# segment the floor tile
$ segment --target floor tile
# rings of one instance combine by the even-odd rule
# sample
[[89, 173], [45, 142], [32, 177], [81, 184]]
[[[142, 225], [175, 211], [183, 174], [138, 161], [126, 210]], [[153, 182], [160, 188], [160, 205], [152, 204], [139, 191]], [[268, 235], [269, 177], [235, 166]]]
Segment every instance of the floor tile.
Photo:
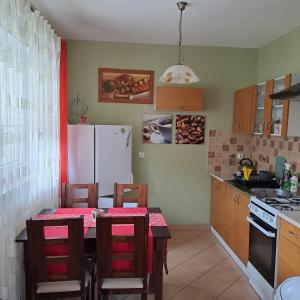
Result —
[[249, 290], [247, 291], [252, 290], [252, 287], [250, 286], [248, 278], [244, 275], [238, 279], [234, 284], [236, 286], [242, 289]]
[[183, 263], [182, 265], [186, 267], [190, 268], [194, 270], [202, 273], [206, 272], [216, 266], [216, 264], [220, 261], [212, 261], [202, 256], [201, 257], [201, 253], [197, 255]]
[[216, 263], [218, 263], [225, 259], [228, 255], [226, 251], [220, 246], [217, 244], [216, 244], [212, 246], [201, 252], [200, 251], [199, 257], [201, 257], [208, 260], [213, 261]]
[[187, 285], [191, 283], [201, 276], [202, 274], [201, 272], [194, 270], [188, 267], [182, 266], [184, 265], [179, 265], [169, 272], [168, 278], [169, 277], [183, 283]]
[[254, 291], [252, 290], [247, 291], [236, 286], [233, 286], [228, 289], [216, 299], [221, 300], [259, 300], [260, 298], [256, 295]]
[[171, 238], [168, 242], [168, 245], [169, 249], [175, 248], [176, 247], [190, 240], [203, 234], [206, 231], [171, 231], [172, 239]]
[[230, 284], [222, 282], [216, 279], [206, 275], [203, 275], [198, 279], [191, 284], [191, 286], [197, 289], [203, 293], [207, 294], [213, 297], [216, 297], [223, 293], [230, 285]]
[[186, 285], [178, 281], [173, 279], [168, 276], [164, 276], [163, 289], [163, 299], [166, 300], [170, 299], [181, 290], [186, 287]]
[[186, 288], [182, 290], [173, 297], [172, 300], [213, 300], [214, 298], [195, 289], [191, 287], [186, 287]]
[[218, 265], [217, 265], [206, 273], [206, 275], [218, 280], [226, 284], [231, 284], [238, 280], [243, 274], [242, 271], [237, 270], [230, 268], [225, 268]]

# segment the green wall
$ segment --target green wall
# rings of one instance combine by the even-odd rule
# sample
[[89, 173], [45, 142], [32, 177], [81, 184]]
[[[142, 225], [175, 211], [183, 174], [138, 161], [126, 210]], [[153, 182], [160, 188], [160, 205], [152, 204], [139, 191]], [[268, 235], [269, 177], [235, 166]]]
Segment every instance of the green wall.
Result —
[[[184, 48], [186, 64], [191, 66], [201, 79], [199, 86], [205, 90], [205, 107], [203, 113], [207, 116], [206, 133], [206, 141], [204, 145], [145, 145], [141, 144], [142, 113], [155, 113], [152, 105], [97, 103], [97, 78], [98, 67], [104, 67], [154, 70], [156, 85], [160, 75], [166, 67], [176, 62], [177, 46], [96, 42], [68, 40], [68, 56], [69, 74], [68, 86], [69, 100], [73, 99], [78, 91], [86, 100], [89, 107], [87, 116], [90, 123], [101, 124], [133, 124], [133, 171], [136, 182], [149, 182], [149, 206], [158, 206], [162, 208], [170, 224], [193, 224], [208, 223], [210, 214], [210, 182], [207, 165], [207, 134], [209, 129], [230, 129], [232, 120], [233, 92], [237, 87], [249, 85], [256, 81], [256, 71], [257, 51], [253, 49], [247, 49], [191, 46]], [[138, 151], [145, 151], [145, 160], [138, 160]], [[69, 121], [74, 123], [74, 119], [70, 114]]]
[[282, 37], [271, 42], [266, 45], [258, 50], [257, 77], [257, 82], [263, 81], [281, 76], [286, 74], [293, 73], [300, 73], [300, 26]]

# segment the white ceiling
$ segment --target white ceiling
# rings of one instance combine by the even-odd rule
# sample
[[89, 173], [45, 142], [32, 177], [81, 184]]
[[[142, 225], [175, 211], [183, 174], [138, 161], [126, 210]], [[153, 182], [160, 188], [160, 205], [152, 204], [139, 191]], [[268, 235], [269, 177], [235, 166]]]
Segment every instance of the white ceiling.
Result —
[[[176, 5], [177, 0], [83, 0], [31, 0], [34, 6], [49, 20], [53, 27], [60, 36], [69, 39], [147, 43], [166, 44], [176, 44], [178, 40], [178, 24], [179, 12]], [[300, 25], [300, 0], [189, 0], [189, 5], [183, 13], [183, 45], [203, 45], [237, 47], [260, 47], [281, 36]]]

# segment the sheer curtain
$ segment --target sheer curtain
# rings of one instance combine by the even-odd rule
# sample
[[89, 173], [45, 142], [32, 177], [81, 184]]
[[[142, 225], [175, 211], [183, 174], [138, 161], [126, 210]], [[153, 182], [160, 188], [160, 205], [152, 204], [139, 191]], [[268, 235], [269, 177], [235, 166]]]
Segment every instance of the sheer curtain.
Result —
[[43, 208], [56, 206], [58, 202], [59, 178], [59, 62], [60, 40], [38, 11], [32, 12], [29, 3], [25, 0], [0, 0], [0, 299], [23, 299], [22, 293], [24, 285], [22, 247], [14, 242], [15, 237], [25, 225], [25, 220]]

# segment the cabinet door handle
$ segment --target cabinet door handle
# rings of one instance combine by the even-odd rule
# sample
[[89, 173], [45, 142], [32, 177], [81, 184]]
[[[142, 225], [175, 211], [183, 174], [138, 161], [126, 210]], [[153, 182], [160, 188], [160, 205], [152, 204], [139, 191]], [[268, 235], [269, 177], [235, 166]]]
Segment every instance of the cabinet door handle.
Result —
[[234, 193], [233, 198], [233, 200], [236, 204], [236, 201], [237, 193]]
[[291, 236], [296, 238], [300, 238], [300, 236], [291, 231], [289, 231], [289, 235], [291, 235]]

